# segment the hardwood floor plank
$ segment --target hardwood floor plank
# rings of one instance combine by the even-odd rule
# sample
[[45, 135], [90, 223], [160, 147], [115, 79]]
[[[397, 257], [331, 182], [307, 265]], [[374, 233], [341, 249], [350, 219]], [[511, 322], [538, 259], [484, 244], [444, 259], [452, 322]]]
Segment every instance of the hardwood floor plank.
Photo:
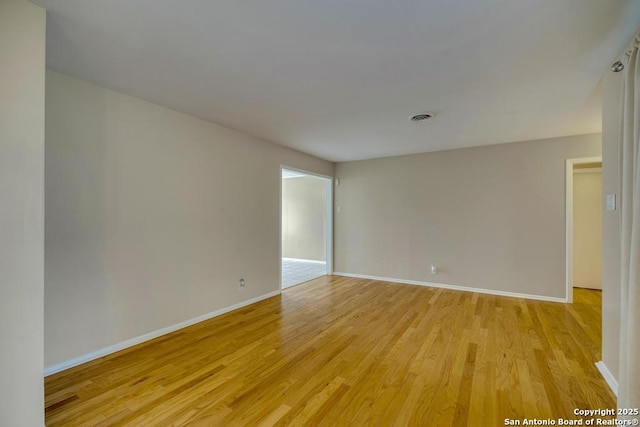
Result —
[[460, 391], [456, 405], [456, 410], [452, 425], [459, 426], [464, 426], [468, 424], [471, 395], [475, 364], [477, 352], [477, 344], [469, 343], [465, 363], [462, 380], [460, 386]]
[[582, 289], [574, 291], [574, 304], [553, 303], [343, 277], [328, 276], [285, 290], [282, 294], [46, 378], [46, 421], [48, 426], [231, 426], [312, 425], [483, 426], [504, 425], [504, 418], [571, 418], [574, 407], [588, 409], [615, 407], [615, 398], [593, 364], [601, 356], [601, 292]]

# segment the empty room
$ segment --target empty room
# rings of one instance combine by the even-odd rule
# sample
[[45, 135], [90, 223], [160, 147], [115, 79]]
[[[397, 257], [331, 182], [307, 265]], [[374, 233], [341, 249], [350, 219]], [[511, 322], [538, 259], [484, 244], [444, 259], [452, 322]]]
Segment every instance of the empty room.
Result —
[[640, 391], [640, 2], [632, 0], [334, 1], [0, 0], [0, 426], [402, 426], [639, 425]]

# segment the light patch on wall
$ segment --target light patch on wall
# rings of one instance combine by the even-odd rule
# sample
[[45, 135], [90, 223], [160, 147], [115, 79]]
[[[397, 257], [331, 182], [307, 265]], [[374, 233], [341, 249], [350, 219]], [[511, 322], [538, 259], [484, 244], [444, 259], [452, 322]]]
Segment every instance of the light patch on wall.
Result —
[[283, 179], [292, 178], [304, 177], [307, 176], [306, 174], [290, 170], [284, 169], [282, 169], [282, 177]]

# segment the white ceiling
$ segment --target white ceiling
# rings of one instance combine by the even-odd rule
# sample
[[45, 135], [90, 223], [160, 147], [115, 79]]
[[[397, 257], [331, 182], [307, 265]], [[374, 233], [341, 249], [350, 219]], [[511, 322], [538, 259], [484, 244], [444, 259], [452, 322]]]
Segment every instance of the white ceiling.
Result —
[[[333, 161], [352, 160], [601, 131], [600, 80], [613, 59], [640, 26], [640, 1], [634, 0], [171, 0], [33, 0], [48, 9], [47, 65], [52, 69]], [[427, 122], [410, 122], [407, 117], [425, 111], [438, 114]]]

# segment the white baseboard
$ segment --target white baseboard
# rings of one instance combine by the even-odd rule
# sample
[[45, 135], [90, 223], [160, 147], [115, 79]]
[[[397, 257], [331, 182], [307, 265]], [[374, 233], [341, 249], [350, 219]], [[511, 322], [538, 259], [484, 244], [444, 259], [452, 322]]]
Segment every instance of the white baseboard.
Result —
[[282, 260], [293, 261], [300, 261], [309, 263], [322, 264], [326, 264], [326, 261], [312, 260], [307, 259], [293, 258], [283, 257]]
[[479, 293], [493, 295], [537, 300], [565, 303], [568, 301], [564, 298], [550, 297], [546, 296], [509, 292], [503, 291], [461, 286], [428, 282], [392, 278], [339, 272], [335, 272], [332, 274], [339, 276], [367, 279], [388, 282], [406, 284], [439, 288], [462, 291]]
[[607, 383], [614, 394], [618, 397], [618, 382], [603, 361], [601, 361], [594, 363], [599, 371]]
[[83, 355], [44, 368], [44, 377], [48, 376], [82, 364], [121, 350], [137, 345], [161, 336], [229, 312], [280, 294], [282, 290], [277, 290], [215, 311], [154, 331], [98, 350], [87, 354]]

